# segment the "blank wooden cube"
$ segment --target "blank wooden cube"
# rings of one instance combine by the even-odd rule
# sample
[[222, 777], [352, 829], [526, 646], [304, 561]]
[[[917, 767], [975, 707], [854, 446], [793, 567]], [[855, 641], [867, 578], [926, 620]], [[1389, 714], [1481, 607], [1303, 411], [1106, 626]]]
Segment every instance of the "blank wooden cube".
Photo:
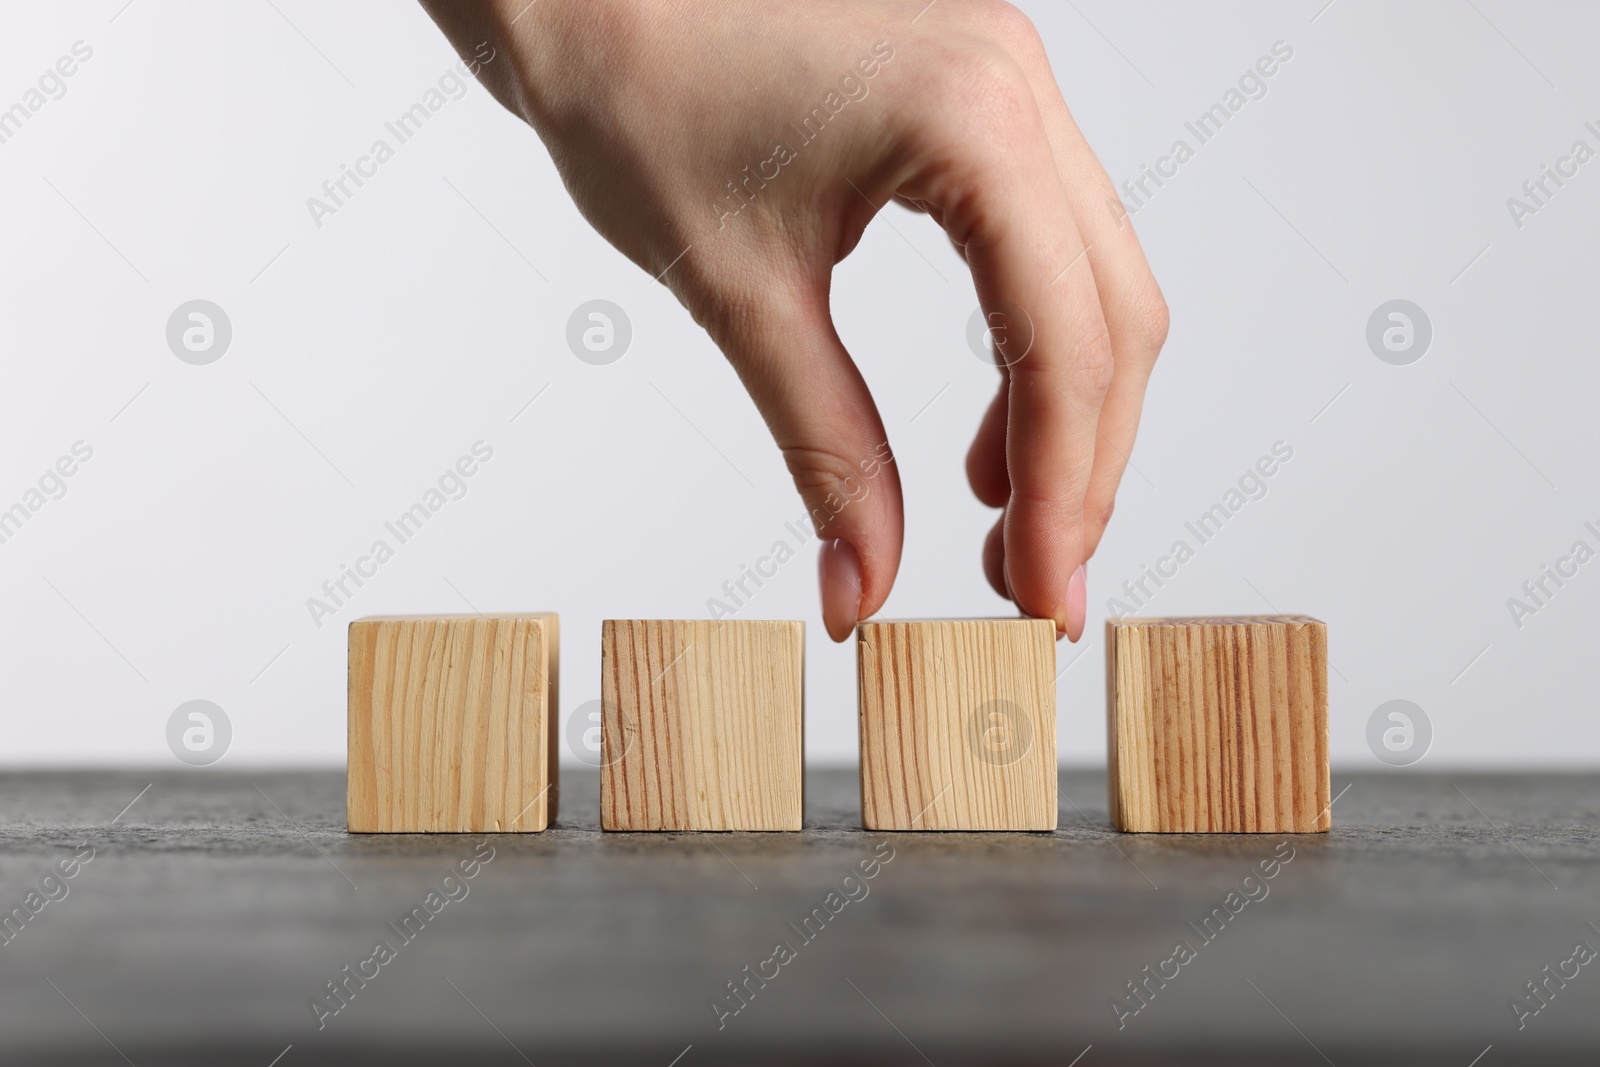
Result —
[[1054, 830], [1058, 824], [1055, 710], [1055, 628], [1047, 619], [864, 622], [857, 627], [863, 825], [870, 830]]
[[379, 617], [356, 620], [349, 627], [349, 677], [347, 817], [350, 832], [516, 832], [544, 830], [557, 811], [558, 617], [550, 614], [490, 616]]
[[602, 708], [601, 825], [607, 831], [796, 831], [803, 826], [803, 691], [804, 623], [796, 621], [605, 620], [602, 629]]
[[1321, 621], [1301, 616], [1121, 619], [1107, 623], [1108, 767], [1111, 821], [1120, 830], [1142, 832], [1280, 833], [1326, 831], [1330, 825], [1326, 627]]

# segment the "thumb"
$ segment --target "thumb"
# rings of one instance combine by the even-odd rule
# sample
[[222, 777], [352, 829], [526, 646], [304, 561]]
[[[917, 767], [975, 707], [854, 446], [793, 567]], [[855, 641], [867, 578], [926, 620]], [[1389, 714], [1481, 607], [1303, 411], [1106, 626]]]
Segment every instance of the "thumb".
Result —
[[879, 610], [893, 585], [903, 545], [903, 507], [900, 483], [881, 417], [865, 382], [837, 334], [829, 312], [826, 278], [813, 283], [772, 284], [707, 325], [758, 407], [782, 453], [822, 544], [819, 568], [824, 625], [833, 641], [845, 641], [858, 622]]

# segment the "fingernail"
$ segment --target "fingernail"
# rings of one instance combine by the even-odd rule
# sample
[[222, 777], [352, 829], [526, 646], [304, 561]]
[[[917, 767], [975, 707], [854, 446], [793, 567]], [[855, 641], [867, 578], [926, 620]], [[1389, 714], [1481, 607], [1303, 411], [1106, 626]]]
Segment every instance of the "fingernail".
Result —
[[831, 639], [837, 642], [846, 641], [858, 622], [862, 595], [862, 584], [860, 560], [853, 546], [843, 539], [834, 539], [823, 546], [819, 556], [819, 578], [824, 624]]
[[1086, 576], [1085, 565], [1080, 564], [1068, 582], [1066, 602], [1066, 632], [1071, 641], [1076, 642], [1082, 635], [1086, 620]]

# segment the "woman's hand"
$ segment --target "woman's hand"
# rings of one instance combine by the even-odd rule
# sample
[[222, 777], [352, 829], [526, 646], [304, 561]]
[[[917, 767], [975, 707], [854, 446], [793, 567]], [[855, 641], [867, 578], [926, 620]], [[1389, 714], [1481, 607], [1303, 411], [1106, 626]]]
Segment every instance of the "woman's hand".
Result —
[[[653, 276], [658, 274], [724, 351], [766, 419], [826, 544], [820, 561], [824, 622], [836, 641], [881, 607], [895, 579], [903, 541], [903, 502], [880, 414], [830, 319], [831, 269], [855, 247], [869, 221], [891, 198], [933, 216], [963, 253], [1007, 367], [968, 456], [967, 476], [980, 501], [1005, 510], [983, 546], [989, 582], [1028, 615], [1049, 619], [1075, 641], [1085, 620], [1084, 564], [1101, 540], [1136, 432], [1146, 383], [1168, 328], [1165, 303], [1107, 177], [1066, 107], [1032, 24], [1010, 4], [984, 0], [427, 0], [424, 4], [465, 57], [487, 40], [497, 55], [478, 74], [497, 98], [538, 130], [580, 210], [601, 234]], [[872, 493], [859, 492], [868, 465], [877, 470]]]

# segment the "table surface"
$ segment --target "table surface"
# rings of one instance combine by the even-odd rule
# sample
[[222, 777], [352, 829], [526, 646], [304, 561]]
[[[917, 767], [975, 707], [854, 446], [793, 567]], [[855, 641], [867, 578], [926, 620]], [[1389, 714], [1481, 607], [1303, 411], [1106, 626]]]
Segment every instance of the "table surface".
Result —
[[[69, 880], [47, 881], [26, 924], [0, 950], [0, 1063], [257, 1064], [355, 1063], [860, 1064], [1452, 1064], [1594, 1063], [1600, 1056], [1600, 964], [1569, 963], [1579, 942], [1600, 950], [1600, 775], [1338, 774], [1330, 835], [1126, 836], [1108, 830], [1103, 772], [1063, 771], [1060, 830], [1051, 834], [864, 833], [853, 770], [809, 773], [806, 830], [795, 834], [601, 834], [596, 773], [564, 770], [559, 824], [539, 835], [347, 836], [340, 772], [33, 772], [0, 774], [0, 912], [23, 906], [60, 859], [94, 852]], [[372, 975], [335, 1015], [309, 1006], [348, 965]], [[1550, 979], [1539, 1011], [1518, 1016], [1510, 1004], [1548, 966], [1576, 977]], [[747, 1002], [720, 1019], [711, 1002], [749, 974]], [[389, 924], [420, 906], [427, 919], [404, 941]], [[469, 881], [444, 879], [473, 855], [488, 856]], [[382, 939], [393, 958], [367, 964]]]

